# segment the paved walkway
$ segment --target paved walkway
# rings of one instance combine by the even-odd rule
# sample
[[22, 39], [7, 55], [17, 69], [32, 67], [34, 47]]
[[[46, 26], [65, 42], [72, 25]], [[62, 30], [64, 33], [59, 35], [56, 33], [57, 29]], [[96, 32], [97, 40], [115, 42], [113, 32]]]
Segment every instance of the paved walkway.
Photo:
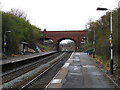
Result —
[[56, 51], [52, 51], [48, 52], [44, 52], [32, 54], [19, 56], [14, 57], [10, 57], [6, 59], [3, 59], [1, 62], [0, 60], [0, 65], [3, 64], [12, 63], [23, 60], [30, 58], [31, 58], [44, 55], [47, 54], [55, 52]]
[[86, 54], [84, 53], [80, 53], [76, 52], [71, 55], [71, 56], [61, 69], [53, 79], [48, 85], [46, 88], [114, 88], [116, 87], [113, 83], [96, 65], [97, 65], [94, 60], [94, 59], [90, 57]]

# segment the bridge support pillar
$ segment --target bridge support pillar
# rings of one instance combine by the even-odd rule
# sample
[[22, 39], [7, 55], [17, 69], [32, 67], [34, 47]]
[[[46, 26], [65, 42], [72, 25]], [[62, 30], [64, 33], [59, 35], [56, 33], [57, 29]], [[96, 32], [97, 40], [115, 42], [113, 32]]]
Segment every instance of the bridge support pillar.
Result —
[[56, 41], [55, 40], [53, 44], [54, 50], [60, 51], [59, 50], [59, 43]]
[[79, 51], [80, 49], [80, 43], [79, 39], [76, 43], [76, 51]]

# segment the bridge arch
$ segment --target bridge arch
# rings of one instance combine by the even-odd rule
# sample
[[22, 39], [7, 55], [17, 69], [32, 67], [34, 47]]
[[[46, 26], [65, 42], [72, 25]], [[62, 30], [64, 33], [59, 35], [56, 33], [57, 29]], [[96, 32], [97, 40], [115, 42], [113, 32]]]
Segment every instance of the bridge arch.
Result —
[[59, 46], [60, 42], [63, 40], [69, 39], [70, 40], [74, 42], [75, 44], [75, 48], [77, 44], [77, 41], [73, 38], [70, 37], [66, 38], [68, 37], [64, 37], [60, 39], [57, 41], [57, 47], [56, 45], [58, 51], [60, 47]]
[[44, 36], [44, 38], [48, 38], [52, 40], [53, 40], [53, 44], [56, 49], [58, 50], [59, 49], [59, 45], [58, 47], [60, 41], [65, 39], [69, 39], [73, 40], [76, 44], [76, 51], [80, 49], [80, 43], [83, 37], [85, 37], [88, 31], [86, 30], [81, 30], [83, 31], [79, 30], [81, 31], [44, 31], [42, 32]]

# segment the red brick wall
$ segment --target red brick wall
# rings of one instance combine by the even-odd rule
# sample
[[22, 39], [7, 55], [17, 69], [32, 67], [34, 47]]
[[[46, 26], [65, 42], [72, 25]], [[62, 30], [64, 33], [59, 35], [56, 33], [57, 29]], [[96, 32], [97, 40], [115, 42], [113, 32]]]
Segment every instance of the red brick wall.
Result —
[[84, 30], [82, 31], [43, 31], [44, 34], [46, 38], [52, 39], [54, 43], [55, 44], [60, 42], [57, 42], [63, 39], [71, 39], [75, 41], [76, 43], [76, 50], [78, 46], [79, 49], [80, 43], [82, 38], [86, 36], [87, 32], [88, 31]]

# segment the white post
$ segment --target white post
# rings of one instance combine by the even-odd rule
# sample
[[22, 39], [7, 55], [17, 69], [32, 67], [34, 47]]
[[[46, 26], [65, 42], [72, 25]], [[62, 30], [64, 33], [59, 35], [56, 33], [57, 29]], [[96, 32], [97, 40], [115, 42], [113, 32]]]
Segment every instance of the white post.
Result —
[[111, 38], [110, 36], [111, 40], [110, 42], [111, 46], [111, 54], [110, 67], [110, 74], [113, 74], [113, 37], [112, 33], [113, 35], [112, 26], [112, 10], [110, 13], [110, 34]]
[[5, 31], [4, 38], [4, 51], [5, 53], [6, 43], [6, 33]]
[[10, 31], [5, 31], [4, 36], [4, 54], [6, 51], [6, 34], [12, 32]]

